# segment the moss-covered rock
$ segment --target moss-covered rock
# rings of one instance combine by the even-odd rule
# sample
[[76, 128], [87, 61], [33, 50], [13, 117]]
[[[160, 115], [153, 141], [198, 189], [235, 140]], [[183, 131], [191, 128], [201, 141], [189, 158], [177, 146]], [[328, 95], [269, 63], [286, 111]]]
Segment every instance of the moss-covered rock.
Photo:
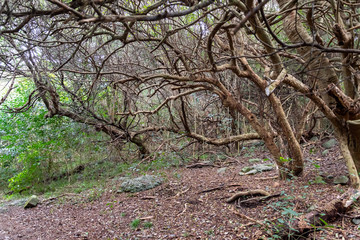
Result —
[[24, 206], [25, 210], [27, 208], [32, 208], [37, 206], [40, 201], [38, 197], [36, 195], [32, 195], [27, 201]]
[[139, 192], [154, 188], [155, 187], [160, 185], [163, 183], [163, 179], [159, 177], [150, 175], [145, 175], [137, 178], [125, 180], [121, 185], [121, 191], [126, 192]]
[[330, 149], [334, 147], [337, 143], [336, 139], [331, 139], [327, 141], [322, 144], [322, 146], [326, 149]]
[[265, 171], [270, 171], [274, 169], [274, 165], [272, 164], [256, 164], [258, 165], [249, 166], [242, 168], [241, 172], [238, 174], [243, 175], [249, 175], [254, 174]]

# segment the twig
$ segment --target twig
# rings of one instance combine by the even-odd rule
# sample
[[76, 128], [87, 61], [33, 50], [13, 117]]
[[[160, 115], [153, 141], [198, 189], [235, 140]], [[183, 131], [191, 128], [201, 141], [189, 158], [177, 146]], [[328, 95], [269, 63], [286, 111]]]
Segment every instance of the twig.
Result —
[[140, 198], [142, 200], [152, 200], [157, 198], [154, 196], [145, 196]]
[[185, 203], [184, 210], [182, 212], [177, 215], [178, 216], [182, 215], [183, 214], [184, 214], [187, 209], [188, 205], [188, 203]]
[[258, 224], [262, 226], [264, 226], [264, 223], [261, 222], [257, 220], [245, 215], [241, 213], [240, 213], [233, 208], [231, 208], [230, 211], [236, 215], [241, 217], [242, 218], [250, 221], [256, 224]]
[[257, 178], [254, 179], [257, 180], [267, 180], [276, 179], [279, 177], [277, 176], [273, 176], [269, 177]]
[[178, 197], [183, 194], [190, 190], [190, 188], [188, 188], [185, 190], [177, 193], [173, 198]]

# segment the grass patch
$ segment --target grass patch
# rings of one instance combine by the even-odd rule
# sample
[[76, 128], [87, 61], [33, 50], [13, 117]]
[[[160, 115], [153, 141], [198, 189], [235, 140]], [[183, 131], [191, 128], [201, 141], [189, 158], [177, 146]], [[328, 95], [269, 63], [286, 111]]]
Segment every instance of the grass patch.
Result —
[[141, 220], [140, 219], [137, 219], [133, 220], [130, 224], [131, 228], [133, 229], [137, 229], [139, 227]]

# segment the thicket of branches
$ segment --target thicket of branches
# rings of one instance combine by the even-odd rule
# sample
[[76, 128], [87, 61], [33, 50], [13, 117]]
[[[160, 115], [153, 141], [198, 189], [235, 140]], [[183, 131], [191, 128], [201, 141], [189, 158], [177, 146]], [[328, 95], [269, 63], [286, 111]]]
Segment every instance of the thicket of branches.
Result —
[[[194, 1], [190, 0], [164, 1], [74, 0], [70, 1], [50, 0], [37, 2], [5, 0], [0, 10], [0, 66], [3, 78], [13, 81], [19, 76], [30, 78], [36, 86], [24, 106], [13, 111], [24, 111], [40, 99], [48, 109], [47, 117], [59, 115], [90, 125], [108, 134], [119, 147], [125, 142], [135, 143], [143, 158], [155, 149], [151, 143], [154, 136], [165, 137], [159, 133], [171, 133], [214, 145], [226, 145], [252, 139], [262, 139], [279, 167], [280, 176], [299, 175], [303, 172], [304, 162], [300, 142], [314, 134], [312, 115], [319, 110], [326, 119], [321, 125], [330, 124], [334, 130], [349, 170], [353, 186], [359, 186], [358, 168], [360, 170], [359, 137], [359, 107], [358, 97], [360, 70], [358, 30], [360, 26], [360, 4], [350, 0], [306, 1], [266, 0]], [[223, 122], [228, 129], [220, 129], [218, 124]]]

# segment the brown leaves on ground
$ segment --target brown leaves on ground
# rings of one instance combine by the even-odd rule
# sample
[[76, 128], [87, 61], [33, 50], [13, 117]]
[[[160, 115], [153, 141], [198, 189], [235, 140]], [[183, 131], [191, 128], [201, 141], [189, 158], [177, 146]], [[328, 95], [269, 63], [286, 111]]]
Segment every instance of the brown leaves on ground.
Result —
[[[336, 186], [330, 183], [309, 183], [323, 172], [329, 175], [347, 174], [335, 151], [325, 159], [319, 160], [319, 156], [308, 156], [307, 169], [303, 177], [289, 181], [280, 181], [272, 177], [276, 174], [275, 170], [258, 174], [254, 176], [242, 176], [238, 174], [242, 167], [249, 165], [246, 157], [230, 164], [224, 173], [217, 173], [218, 168], [214, 166], [199, 168], [173, 168], [161, 172], [162, 176], [166, 176], [167, 180], [164, 184], [154, 189], [134, 194], [124, 193], [117, 193], [109, 190], [114, 188], [114, 181], [109, 181], [109, 188], [99, 199], [89, 202], [82, 199], [75, 201], [60, 201], [61, 197], [50, 203], [46, 202], [35, 208], [26, 210], [19, 207], [11, 207], [7, 212], [0, 214], [0, 239], [129, 239], [274, 239], [280, 234], [282, 225], [298, 219], [301, 213], [305, 213], [314, 208], [319, 207], [332, 200], [346, 190], [348, 186]], [[357, 227], [351, 223], [349, 217], [343, 216], [336, 222], [331, 224], [336, 228], [325, 228], [317, 232], [312, 233], [312, 239], [344, 239], [360, 239]], [[226, 199], [238, 192], [252, 191], [256, 189], [261, 189], [267, 193], [276, 196], [265, 201], [243, 201], [250, 196], [241, 197], [232, 203], [226, 203]], [[359, 215], [356, 207], [350, 215]], [[315, 159], [321, 168], [313, 167]]]

